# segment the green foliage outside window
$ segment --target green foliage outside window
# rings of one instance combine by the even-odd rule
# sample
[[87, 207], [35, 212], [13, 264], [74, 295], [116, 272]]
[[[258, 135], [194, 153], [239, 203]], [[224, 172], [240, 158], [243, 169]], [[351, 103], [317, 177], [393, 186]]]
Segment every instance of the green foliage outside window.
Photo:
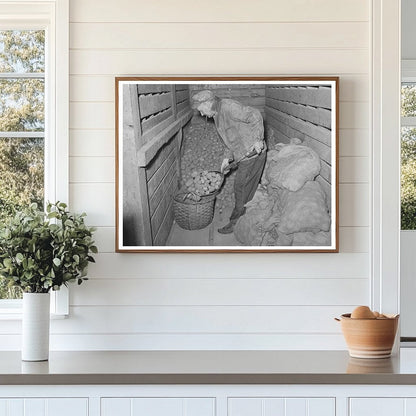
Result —
[[416, 229], [416, 129], [411, 128], [402, 128], [402, 138], [401, 159], [402, 163], [401, 172], [401, 228], [404, 230], [411, 230]]
[[[401, 137], [401, 230], [412, 230], [416, 229], [416, 127], [403, 127]], [[412, 84], [403, 84], [402, 89], [401, 113], [402, 117], [416, 117], [416, 85]]]
[[[44, 141], [43, 137], [16, 138], [11, 133], [10, 137], [0, 137], [0, 226], [17, 211], [34, 203], [43, 206], [44, 194]], [[0, 79], [0, 132], [44, 132], [44, 79], [33, 77], [22, 78], [10, 76]], [[45, 31], [20, 31], [0, 30], [0, 73], [14, 74], [41, 73], [45, 72]], [[22, 297], [20, 291], [13, 288], [8, 288], [5, 282], [0, 278], [0, 298], [17, 298]]]
[[416, 86], [411, 83], [403, 83], [401, 90], [401, 117], [412, 117], [416, 116]]

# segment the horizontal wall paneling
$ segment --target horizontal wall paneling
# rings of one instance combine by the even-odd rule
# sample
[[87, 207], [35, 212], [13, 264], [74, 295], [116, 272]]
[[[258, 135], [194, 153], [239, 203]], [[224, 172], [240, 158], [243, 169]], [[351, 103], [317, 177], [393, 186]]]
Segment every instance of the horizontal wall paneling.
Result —
[[[281, 23], [170, 23], [109, 23], [71, 23], [71, 30], [73, 34], [70, 45], [72, 49], [200, 49], [255, 48], [259, 47], [264, 48], [294, 48], [298, 47], [323, 48], [333, 47], [346, 48], [368, 48], [368, 42], [367, 31], [368, 27], [366, 22], [355, 22], [295, 23], [291, 22]], [[208, 46], [206, 40], [206, 33], [210, 33]]]
[[[319, 279], [306, 278], [268, 279], [255, 278], [251, 279], [232, 279], [220, 278], [196, 279], [145, 278], [137, 279], [125, 279], [119, 278], [119, 284], [115, 288], [111, 279], [100, 279], [92, 278], [82, 287], [76, 287], [72, 292], [71, 304], [75, 306], [90, 305], [126, 305], [130, 306], [139, 305], [190, 305], [260, 305], [329, 305], [365, 303], [367, 295], [367, 279], [331, 279], [327, 278]], [[316, 293], [311, 297], [310, 292]]]
[[238, 1], [238, 7], [232, 2], [213, 4], [206, 3], [196, 6], [192, 0], [181, 0], [174, 3], [166, 3], [163, 8], [156, 3], [150, 3], [145, 0], [137, 1], [133, 3], [129, 0], [120, 0], [116, 4], [110, 0], [72, 0], [70, 4], [70, 22], [147, 22], [151, 23], [158, 22], [263, 22], [276, 21], [274, 22], [325, 21], [369, 21], [370, 7], [363, 7], [363, 0], [316, 0], [312, 2], [301, 0], [283, 1], [277, 6], [275, 0], [267, 0], [262, 2], [262, 7], [255, 7], [250, 0]]
[[214, 52], [207, 50], [118, 50], [70, 50], [70, 73], [78, 75], [109, 75], [113, 74], [166, 75], [176, 74], [181, 75], [225, 75], [294, 75], [317, 74], [321, 75], [366, 74], [368, 69], [368, 51], [364, 49], [312, 49], [306, 48], [284, 49], [247, 49], [215, 50]]
[[[90, 274], [97, 277], [113, 279], [118, 278], [130, 278], [151, 277], [162, 278], [168, 276], [172, 279], [181, 278], [209, 278], [213, 277], [220, 278], [289, 278], [366, 278], [368, 274], [368, 255], [364, 253], [341, 253], [335, 256], [319, 253], [312, 255], [302, 255], [286, 253], [281, 253], [277, 256], [273, 254], [228, 254], [219, 258], [217, 254], [195, 254], [186, 257], [186, 267], [183, 267], [183, 257], [174, 253], [154, 254], [150, 256], [145, 254], [132, 255], [119, 253], [105, 253], [96, 255], [97, 263], [90, 265]], [[213, 274], [211, 265], [217, 266], [218, 262], [222, 265]], [[140, 272], [136, 268], [138, 262], [140, 266]], [[238, 273], [234, 270], [238, 263]], [[168, 269], [170, 274], [165, 274]]]

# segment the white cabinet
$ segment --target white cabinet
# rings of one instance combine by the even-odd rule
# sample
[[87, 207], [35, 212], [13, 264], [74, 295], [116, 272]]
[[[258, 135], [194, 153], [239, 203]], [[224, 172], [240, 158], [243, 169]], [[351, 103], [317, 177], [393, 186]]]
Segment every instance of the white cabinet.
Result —
[[335, 416], [335, 398], [228, 398], [228, 416]]
[[211, 416], [215, 415], [215, 398], [159, 398], [101, 398], [101, 416]]
[[349, 416], [405, 416], [416, 415], [416, 398], [350, 398], [350, 409]]
[[88, 398], [2, 398], [0, 401], [0, 416], [80, 416], [88, 416]]
[[261, 384], [241, 385], [190, 385], [135, 385], [41, 385], [37, 386], [23, 385], [0, 385], [0, 416], [416, 416], [416, 385], [265, 385]]

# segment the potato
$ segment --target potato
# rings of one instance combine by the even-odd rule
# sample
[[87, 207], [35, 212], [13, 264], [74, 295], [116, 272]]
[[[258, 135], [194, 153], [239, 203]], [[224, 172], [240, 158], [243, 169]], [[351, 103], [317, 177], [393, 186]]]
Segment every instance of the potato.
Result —
[[376, 319], [376, 317], [372, 311], [366, 306], [358, 306], [360, 307], [356, 307], [351, 314], [351, 318], [354, 319]]

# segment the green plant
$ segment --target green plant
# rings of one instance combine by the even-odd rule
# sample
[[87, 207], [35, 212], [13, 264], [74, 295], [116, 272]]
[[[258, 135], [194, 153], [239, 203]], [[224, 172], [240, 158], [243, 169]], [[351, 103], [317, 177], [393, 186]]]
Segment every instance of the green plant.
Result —
[[401, 172], [401, 230], [412, 230], [416, 229], [416, 160], [410, 160], [402, 165]]
[[24, 292], [37, 293], [48, 293], [51, 289], [56, 290], [72, 281], [77, 281], [79, 285], [85, 280], [89, 262], [95, 262], [92, 253], [98, 253], [92, 237], [95, 228], [87, 227], [84, 222], [85, 214], [71, 214], [67, 209], [66, 204], [58, 202], [54, 204], [48, 203], [46, 213], [39, 211], [37, 205], [33, 204], [16, 213], [14, 217], [7, 219], [0, 233], [0, 277], [3, 277], [10, 287], [15, 286], [20, 287]]

